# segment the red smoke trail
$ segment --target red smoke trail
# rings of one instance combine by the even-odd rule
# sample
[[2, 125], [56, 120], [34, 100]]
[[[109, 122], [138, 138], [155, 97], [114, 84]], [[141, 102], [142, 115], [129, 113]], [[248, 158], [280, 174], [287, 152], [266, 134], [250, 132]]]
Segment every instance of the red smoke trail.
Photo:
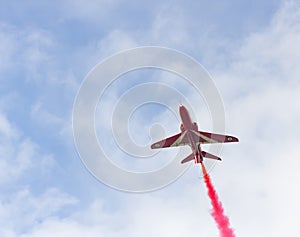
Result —
[[235, 237], [233, 229], [230, 228], [230, 225], [228, 217], [224, 214], [224, 210], [222, 206], [222, 204], [219, 200], [218, 196], [215, 189], [214, 188], [210, 178], [203, 163], [201, 163], [203, 173], [206, 186], [208, 190], [208, 194], [211, 201], [211, 203], [213, 207], [211, 214], [213, 217], [217, 225], [221, 235], [219, 236], [224, 237]]

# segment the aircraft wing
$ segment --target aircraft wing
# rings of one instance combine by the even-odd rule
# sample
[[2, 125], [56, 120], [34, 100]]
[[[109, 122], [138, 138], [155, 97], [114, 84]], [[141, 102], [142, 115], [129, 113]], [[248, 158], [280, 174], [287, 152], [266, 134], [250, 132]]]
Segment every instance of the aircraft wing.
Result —
[[151, 145], [152, 150], [153, 149], [156, 149], [170, 147], [185, 145], [189, 144], [188, 143], [188, 141], [186, 137], [186, 132], [183, 132], [167, 138], [157, 142]]
[[233, 142], [237, 142], [239, 141], [238, 138], [229, 135], [225, 135], [212, 133], [200, 131], [193, 131], [194, 134], [198, 136], [200, 145], [201, 144], [216, 143], [224, 143]]

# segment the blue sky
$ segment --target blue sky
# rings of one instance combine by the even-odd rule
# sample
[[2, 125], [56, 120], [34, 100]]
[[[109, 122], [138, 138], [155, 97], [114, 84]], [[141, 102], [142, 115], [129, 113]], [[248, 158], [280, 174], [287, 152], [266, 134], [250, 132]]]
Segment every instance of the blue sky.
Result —
[[[66, 236], [186, 236], [219, 236], [209, 212], [210, 205], [197, 170], [193, 167], [173, 184], [159, 191], [137, 195], [114, 190], [97, 181], [86, 169], [77, 154], [72, 135], [72, 117], [73, 103], [80, 85], [87, 74], [98, 62], [115, 53], [134, 47], [148, 45], [170, 47], [188, 54], [197, 60], [209, 71], [223, 99], [226, 116], [226, 132], [238, 136], [241, 143], [224, 147], [222, 152], [223, 162], [216, 165], [211, 174], [237, 236], [294, 236], [298, 234], [299, 204], [300, 193], [298, 188], [299, 172], [298, 145], [300, 112], [298, 103], [300, 90], [299, 77], [300, 4], [296, 1], [227, 1], [223, 3], [208, 1], [153, 1], [149, 3], [137, 1], [43, 1], [39, 2], [27, 0], [20, 3], [13, 1], [2, 1], [0, 9], [0, 220], [0, 235], [5, 237]], [[153, 114], [152, 110], [145, 107], [133, 116], [138, 127], [150, 126], [152, 122], [162, 118], [162, 124], [171, 124], [168, 132], [176, 132], [178, 125], [171, 113], [157, 108], [157, 118], [148, 118], [142, 113]], [[195, 113], [201, 129], [208, 130], [211, 126], [207, 109], [202, 107]], [[168, 75], [144, 71], [141, 76], [147, 75], [157, 81]], [[111, 93], [116, 96], [129, 85], [119, 82]], [[177, 78], [179, 84], [171, 86], [186, 92], [191, 88]], [[192, 105], [204, 103], [192, 92], [188, 97]], [[136, 140], [142, 135], [130, 125], [132, 135]], [[115, 101], [107, 101], [107, 107]]]

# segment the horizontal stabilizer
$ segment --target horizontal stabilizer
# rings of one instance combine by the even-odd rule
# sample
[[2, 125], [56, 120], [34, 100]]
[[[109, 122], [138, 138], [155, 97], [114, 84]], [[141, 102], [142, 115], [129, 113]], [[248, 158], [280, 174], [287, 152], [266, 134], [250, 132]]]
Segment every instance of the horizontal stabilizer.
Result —
[[220, 160], [221, 162], [221, 158], [219, 157], [204, 151], [201, 152], [203, 157], [211, 159]]
[[191, 154], [180, 162], [183, 164], [192, 160], [194, 160], [194, 154], [193, 153]]

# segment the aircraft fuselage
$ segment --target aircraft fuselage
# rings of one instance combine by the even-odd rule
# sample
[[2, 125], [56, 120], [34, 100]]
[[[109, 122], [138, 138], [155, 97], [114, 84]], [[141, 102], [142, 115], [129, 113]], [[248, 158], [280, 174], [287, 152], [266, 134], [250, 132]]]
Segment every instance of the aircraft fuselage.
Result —
[[203, 157], [201, 153], [201, 147], [199, 143], [198, 145], [198, 140], [192, 132], [193, 131], [198, 132], [198, 127], [196, 123], [192, 121], [189, 114], [187, 109], [182, 104], [179, 108], [179, 111], [182, 122], [181, 127], [181, 131], [186, 133], [189, 143], [188, 145], [190, 146], [194, 155], [195, 164], [196, 163], [200, 163], [203, 161]]

